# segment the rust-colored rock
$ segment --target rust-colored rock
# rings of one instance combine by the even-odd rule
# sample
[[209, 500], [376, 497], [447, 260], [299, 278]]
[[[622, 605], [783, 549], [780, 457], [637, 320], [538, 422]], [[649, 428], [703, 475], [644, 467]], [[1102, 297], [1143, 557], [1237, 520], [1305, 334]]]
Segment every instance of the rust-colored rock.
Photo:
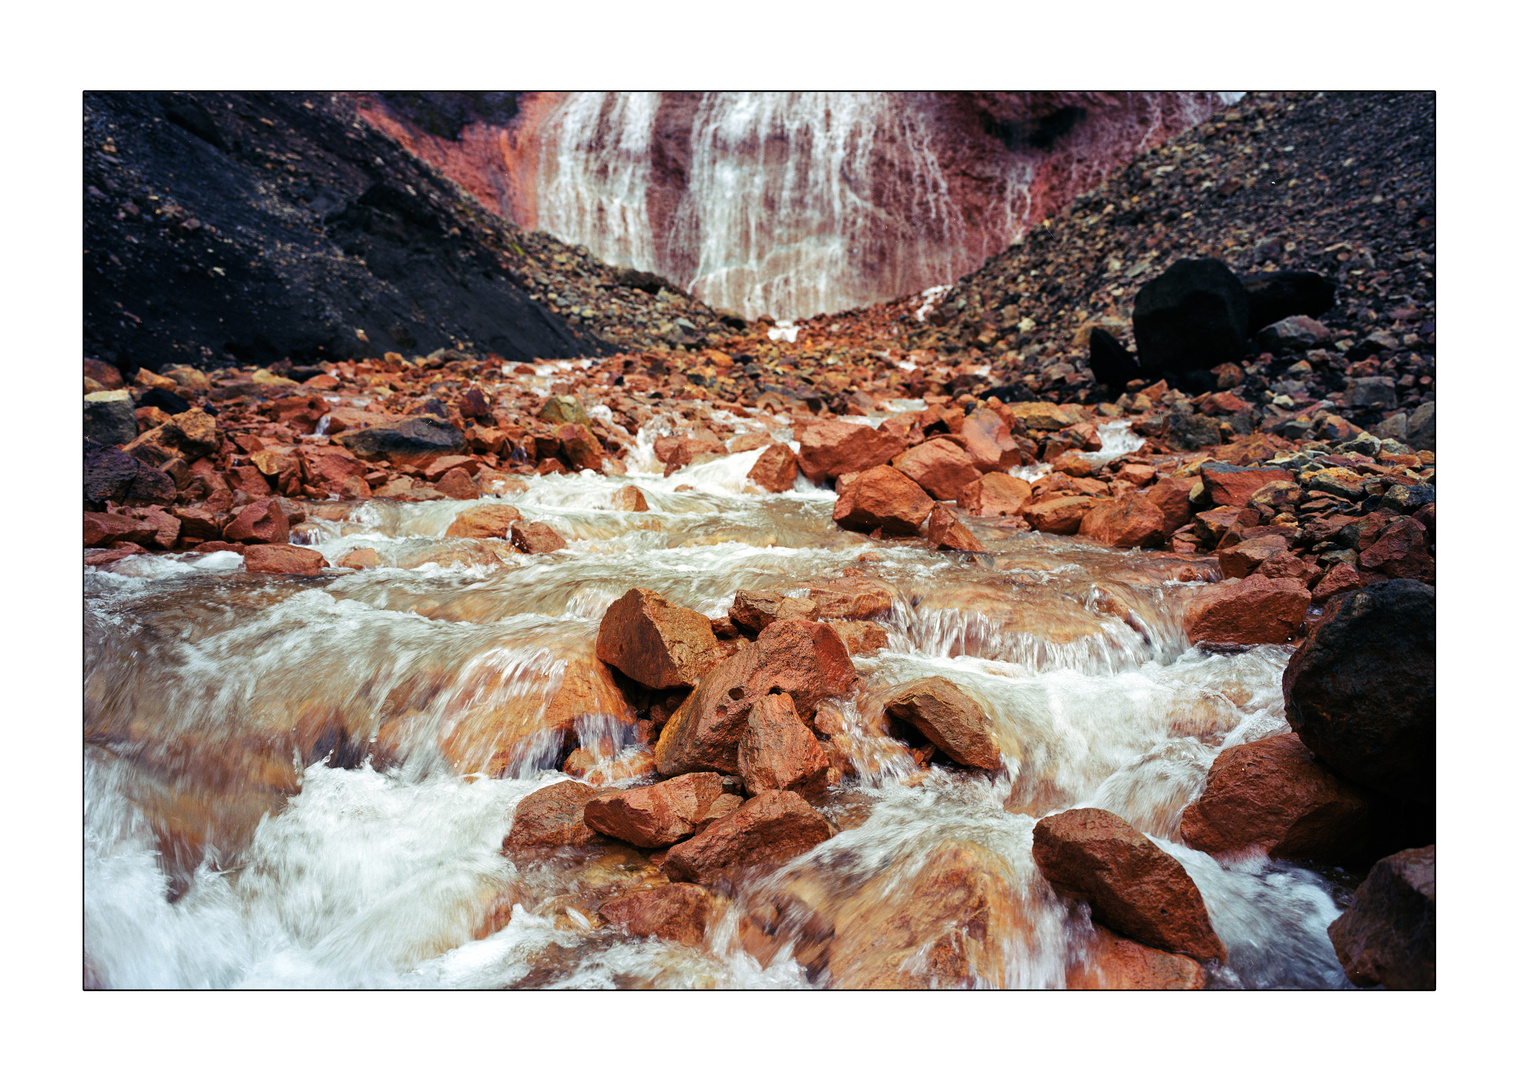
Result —
[[619, 488], [612, 497], [610, 509], [627, 512], [643, 512], [648, 510], [648, 504], [643, 491], [634, 485], [629, 484]]
[[708, 827], [703, 833], [670, 849], [662, 870], [673, 880], [710, 884], [731, 877], [745, 869], [782, 863], [830, 838], [833, 832], [827, 820], [794, 791], [766, 791], [744, 803], [741, 807]]
[[474, 500], [479, 498], [480, 490], [467, 471], [457, 466], [443, 475], [434, 486], [436, 491], [449, 498], [459, 500]]
[[599, 441], [584, 425], [576, 423], [566, 423], [558, 426], [554, 432], [560, 443], [560, 454], [577, 470], [601, 471], [604, 459], [603, 449]]
[[445, 533], [447, 537], [474, 539], [483, 538], [505, 538], [509, 535], [513, 526], [522, 520], [522, 516], [516, 508], [502, 503], [485, 503], [465, 509], [459, 514], [449, 526]]
[[1271, 579], [1256, 575], [1236, 582], [1203, 588], [1184, 616], [1183, 625], [1190, 641], [1229, 645], [1274, 644], [1285, 643], [1294, 635], [1306, 616], [1311, 596], [1302, 583], [1292, 578]]
[[938, 676], [911, 682], [895, 691], [885, 706], [885, 714], [897, 724], [910, 725], [958, 764], [995, 771], [1003, 767], [1003, 754], [983, 708], [950, 681]]
[[274, 574], [314, 576], [329, 565], [323, 556], [315, 549], [279, 543], [259, 543], [247, 547], [244, 552], [244, 567], [248, 572]]
[[584, 807], [597, 793], [596, 788], [570, 779], [536, 790], [523, 798], [517, 805], [510, 830], [502, 845], [506, 852], [525, 847], [569, 845], [581, 845], [595, 839], [597, 834], [584, 823]]
[[610, 606], [600, 624], [596, 644], [597, 657], [642, 685], [656, 689], [691, 686], [717, 662], [717, 642], [706, 615], [670, 604], [657, 591], [635, 587]]
[[848, 652], [838, 635], [825, 624], [787, 619], [765, 628], [754, 643], [745, 643], [736, 654], [709, 671], [666, 724], [656, 747], [656, 762], [661, 774], [669, 776], [702, 769], [738, 774], [738, 743], [746, 728], [750, 709], [763, 697], [775, 691], [790, 693], [801, 720], [810, 721], [823, 698], [845, 693], [857, 679]]
[[1364, 883], [1358, 888], [1347, 910], [1328, 927], [1328, 934], [1346, 974], [1358, 986], [1382, 985], [1390, 989], [1436, 989], [1435, 846], [1431, 846], [1401, 851], [1376, 862]]
[[959, 519], [954, 512], [942, 503], [936, 503], [921, 528], [925, 538], [932, 547], [941, 550], [984, 552], [985, 548]]
[[814, 620], [818, 618], [818, 605], [810, 599], [785, 596], [774, 590], [741, 590], [736, 591], [735, 600], [729, 611], [729, 617], [734, 624], [757, 633], [777, 621], [788, 619]]
[[1251, 498], [1267, 484], [1276, 483], [1292, 483], [1296, 478], [1291, 471], [1284, 469], [1252, 468], [1209, 462], [1201, 467], [1200, 474], [1206, 497], [1217, 507], [1229, 506], [1242, 507], [1249, 505]]
[[1022, 513], [1032, 527], [1038, 531], [1060, 535], [1073, 535], [1077, 533], [1087, 513], [1097, 501], [1087, 495], [1057, 497], [1025, 506]]
[[379, 565], [379, 555], [374, 549], [365, 547], [353, 550], [339, 558], [337, 565], [341, 567], [358, 570], [365, 570], [375, 568]]
[[537, 522], [517, 522], [511, 526], [508, 536], [509, 541], [518, 551], [531, 555], [551, 553], [567, 546], [567, 542], [553, 529], [546, 524]]
[[1192, 508], [1189, 499], [1189, 494], [1196, 481], [1190, 477], [1159, 477], [1155, 483], [1145, 489], [1145, 496], [1162, 514], [1162, 532], [1168, 535], [1185, 526], [1192, 516]]
[[139, 520], [124, 515], [86, 511], [83, 516], [83, 547], [100, 547], [119, 542], [127, 542], [140, 545], [151, 542], [155, 535], [155, 529]]
[[598, 913], [611, 925], [629, 934], [658, 937], [697, 948], [703, 943], [707, 929], [719, 909], [713, 895], [699, 885], [683, 882], [676, 882], [614, 898], [601, 905]]
[[799, 467], [797, 455], [787, 445], [776, 443], [769, 446], [762, 452], [748, 473], [747, 478], [765, 491], [776, 493], [782, 493], [792, 490], [798, 475]]
[[1189, 846], [1213, 854], [1261, 848], [1272, 858], [1337, 860], [1358, 855], [1365, 846], [1374, 808], [1365, 792], [1332, 773], [1313, 757], [1295, 733], [1287, 733], [1224, 750], [1210, 768], [1205, 792], [1181, 816], [1181, 834]]
[[906, 450], [892, 459], [891, 465], [937, 500], [956, 501], [966, 486], [980, 478], [981, 472], [965, 449], [949, 439], [935, 438]]
[[1434, 585], [1435, 578], [1435, 561], [1428, 553], [1428, 542], [1425, 528], [1411, 517], [1398, 517], [1381, 532], [1374, 543], [1361, 552], [1358, 562], [1362, 570], [1383, 574], [1391, 578], [1406, 578]]
[[1243, 578], [1248, 576], [1271, 557], [1288, 552], [1288, 543], [1285, 537], [1274, 534], [1266, 534], [1217, 551], [1219, 566], [1225, 577], [1234, 578]]
[[966, 417], [958, 434], [971, 461], [980, 472], [1004, 474], [1004, 470], [1022, 465], [1022, 454], [1006, 420], [992, 409], [982, 406]]
[[751, 796], [767, 790], [793, 790], [805, 795], [820, 796], [826, 784], [828, 757], [812, 731], [797, 717], [792, 697], [784, 692], [761, 697], [749, 711], [747, 726], [738, 743], [738, 768], [746, 790]]
[[1313, 604], [1322, 606], [1336, 596], [1351, 592], [1359, 591], [1364, 585], [1361, 575], [1352, 565], [1345, 563], [1337, 563], [1329, 569], [1313, 588], [1311, 596]]
[[1203, 989], [1206, 983], [1206, 975], [1202, 966], [1189, 957], [1152, 948], [1114, 934], [1101, 926], [1094, 926], [1095, 938], [1089, 945], [1083, 962], [1072, 965], [1067, 971], [1066, 986], [1071, 989], [1181, 990]]
[[1123, 548], [1145, 547], [1150, 548], [1159, 547], [1165, 540], [1165, 515], [1144, 494], [1135, 492], [1121, 498], [1099, 500], [1088, 510], [1078, 529], [1078, 535], [1109, 546]]
[[838, 634], [852, 657], [871, 655], [886, 648], [889, 643], [889, 635], [886, 628], [875, 622], [852, 620], [829, 621], [828, 625]]
[[884, 426], [878, 429], [865, 424], [856, 424], [838, 420], [813, 419], [798, 421], [794, 431], [800, 447], [798, 463], [802, 473], [815, 482], [830, 481], [848, 473], [861, 472], [883, 465], [906, 449], [906, 441], [902, 436]]
[[278, 499], [263, 499], [245, 506], [223, 529], [223, 540], [253, 544], [273, 544], [288, 545], [290, 537], [290, 522]]
[[933, 509], [934, 501], [920, 486], [890, 465], [880, 465], [861, 472], [841, 487], [833, 511], [833, 520], [844, 528], [862, 532], [872, 532], [878, 529], [884, 534], [902, 536], [915, 535], [920, 525]]
[[896, 597], [894, 590], [881, 581], [863, 577], [843, 577], [826, 582], [809, 584], [807, 597], [818, 605], [818, 617], [822, 619], [871, 619], [889, 615]]
[[1020, 514], [1031, 498], [1032, 487], [1025, 481], [1000, 472], [991, 472], [967, 485], [957, 502], [963, 510], [976, 516], [993, 517], [1014, 516]]
[[721, 777], [715, 772], [690, 773], [647, 786], [607, 792], [586, 801], [584, 812], [585, 823], [598, 832], [644, 848], [664, 847], [692, 836], [714, 801], [724, 792]]
[[1227, 951], [1214, 930], [1199, 892], [1181, 864], [1125, 821], [1108, 811], [1085, 807], [1040, 819], [1034, 830], [1033, 856], [1042, 874], [1061, 895], [1090, 905], [1093, 920], [1138, 941], [1166, 951], [1182, 953], [1200, 962], [1227, 961]]

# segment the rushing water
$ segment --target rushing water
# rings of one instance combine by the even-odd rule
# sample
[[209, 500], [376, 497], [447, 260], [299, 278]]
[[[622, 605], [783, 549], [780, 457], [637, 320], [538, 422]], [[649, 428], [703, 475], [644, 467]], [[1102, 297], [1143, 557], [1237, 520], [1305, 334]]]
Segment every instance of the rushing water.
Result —
[[[1305, 868], [1258, 859], [1221, 862], [1182, 845], [1177, 823], [1223, 747], [1286, 731], [1280, 687], [1286, 649], [1207, 656], [1187, 646], [1178, 615], [1197, 574], [1184, 560], [973, 524], [987, 555], [936, 554], [917, 542], [878, 543], [832, 526], [832, 494], [801, 481], [792, 493], [767, 496], [744, 483], [757, 450], [662, 475], [542, 477], [510, 499], [527, 518], [550, 523], [570, 544], [549, 556], [521, 556], [501, 542], [443, 537], [466, 502], [319, 504], [296, 530], [332, 563], [356, 548], [374, 548], [381, 566], [303, 581], [244, 574], [236, 554], [139, 556], [85, 571], [85, 983], [111, 987], [464, 987], [537, 986], [794, 987], [853, 984], [888, 964], [910, 969], [937, 928], [901, 929], [937, 874], [964, 869], [989, 892], [988, 937], [971, 954], [980, 985], [1061, 987], [1093, 937], [1087, 914], [1056, 899], [1033, 866], [1030, 837], [1038, 817], [1073, 806], [1102, 806], [1132, 822], [1185, 864], [1232, 959], [1215, 986], [1344, 986], [1324, 930], [1336, 914], [1328, 884]], [[501, 844], [522, 797], [559, 779], [560, 744], [540, 731], [545, 702], [591, 653], [601, 615], [628, 587], [645, 586], [712, 617], [725, 614], [738, 588], [790, 590], [860, 573], [890, 590], [886, 650], [856, 659], [861, 684], [837, 709], [852, 772], [823, 805], [838, 834], [787, 865], [738, 885], [700, 948], [621, 934], [591, 921], [600, 899], [654, 874], [643, 853], [617, 845], [543, 861], [503, 856]], [[995, 778], [915, 765], [884, 727], [882, 705], [895, 684], [942, 674], [981, 702], [1014, 766]], [[582, 723], [577, 739], [608, 759], [638, 750], [627, 711], [610, 703], [602, 720]], [[631, 479], [647, 494], [647, 513], [609, 510], [613, 493]], [[1130, 435], [1117, 426], [1103, 431], [1109, 452]], [[758, 943], [744, 920], [770, 928]]]

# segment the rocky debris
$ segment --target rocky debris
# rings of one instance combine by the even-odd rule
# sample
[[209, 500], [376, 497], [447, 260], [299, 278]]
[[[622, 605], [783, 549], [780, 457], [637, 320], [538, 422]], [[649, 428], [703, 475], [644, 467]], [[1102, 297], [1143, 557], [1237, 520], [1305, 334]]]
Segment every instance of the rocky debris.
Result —
[[596, 656], [643, 686], [658, 689], [692, 686], [719, 660], [716, 641], [709, 620], [700, 613], [670, 604], [663, 596], [653, 590], [633, 588], [609, 607], [600, 624], [596, 641]]
[[741, 807], [708, 827], [700, 835], [670, 848], [662, 869], [673, 880], [710, 884], [729, 879], [743, 870], [782, 863], [832, 837], [832, 830], [827, 820], [794, 791], [765, 791], [744, 803]]
[[1250, 302], [1243, 285], [1226, 264], [1216, 259], [1181, 259], [1139, 289], [1134, 302], [1133, 331], [1142, 372], [1147, 375], [1205, 369], [1242, 358], [1249, 329]]
[[816, 620], [819, 615], [818, 605], [810, 599], [786, 596], [772, 590], [741, 590], [736, 591], [734, 602], [729, 611], [729, 617], [735, 626], [741, 627], [757, 634], [776, 621], [791, 619]]
[[1121, 934], [1164, 951], [1180, 953], [1202, 962], [1227, 962], [1227, 952], [1214, 930], [1198, 890], [1179, 862], [1122, 819], [1104, 810], [1084, 807], [1043, 818], [1035, 825], [1033, 854], [1040, 871], [1060, 895], [1090, 905], [1093, 918]]
[[686, 774], [647, 786], [607, 792], [585, 802], [584, 818], [586, 825], [603, 834], [643, 848], [665, 847], [694, 835], [717, 799], [724, 793], [722, 779], [716, 772]]
[[857, 680], [847, 649], [834, 631], [823, 623], [784, 619], [765, 628], [754, 643], [745, 643], [738, 652], [709, 671], [666, 723], [656, 746], [656, 762], [661, 775], [671, 776], [690, 771], [713, 770], [733, 775], [739, 774], [738, 745], [747, 728], [750, 710], [764, 697], [777, 692], [789, 694], [803, 723], [811, 720], [823, 698], [844, 694]]
[[84, 398], [84, 438], [109, 446], [120, 446], [131, 442], [138, 435], [138, 422], [135, 404], [127, 390], [119, 389], [86, 394]]
[[773, 493], [782, 493], [792, 490], [798, 476], [799, 464], [797, 456], [788, 446], [776, 443], [766, 447], [748, 473], [747, 478], [764, 490]]
[[443, 420], [430, 416], [415, 416], [386, 421], [355, 431], [345, 432], [334, 437], [336, 442], [366, 461], [385, 461], [394, 465], [425, 466], [446, 455], [457, 454], [466, 447], [464, 433]]
[[1146, 990], [1203, 989], [1206, 984], [1206, 972], [1200, 964], [1188, 957], [1152, 948], [1113, 934], [1101, 926], [1094, 926], [1095, 936], [1082, 960], [1067, 970], [1066, 987], [1070, 989], [1113, 989]]
[[119, 450], [85, 439], [83, 495], [86, 508], [101, 509], [108, 503], [129, 506], [163, 505], [174, 501], [176, 493], [175, 482], [166, 473], [145, 464]]
[[1347, 910], [1329, 926], [1329, 937], [1348, 978], [1358, 986], [1382, 985], [1390, 989], [1435, 989], [1435, 846], [1400, 851], [1377, 862], [1355, 893]]
[[602, 904], [598, 912], [607, 923], [627, 933], [642, 937], [654, 936], [693, 947], [701, 946], [709, 927], [717, 915], [718, 907], [715, 897], [704, 888], [690, 883], [676, 882], [616, 897]]
[[968, 484], [957, 501], [962, 509], [975, 516], [994, 517], [1019, 516], [1031, 497], [1032, 489], [1026, 481], [1001, 473], [989, 473]]
[[930, 545], [939, 550], [982, 552], [986, 550], [954, 512], [942, 503], [935, 503], [927, 519], [922, 523], [921, 532]]
[[798, 421], [795, 434], [800, 446], [798, 461], [801, 472], [814, 482], [833, 481], [846, 474], [864, 472], [886, 464], [907, 448], [902, 436], [884, 425], [880, 428], [837, 420]]
[[790, 694], [782, 692], [761, 697], [749, 711], [747, 725], [739, 740], [737, 749], [738, 771], [744, 782], [745, 790], [752, 796], [768, 790], [794, 790], [806, 796], [821, 797], [826, 786], [829, 759], [816, 737], [797, 716], [794, 702]]
[[1254, 575], [1240, 581], [1218, 586], [1205, 587], [1184, 614], [1183, 625], [1189, 640], [1195, 644], [1228, 645], [1279, 644], [1288, 641], [1296, 635], [1306, 616], [1311, 598], [1309, 591], [1299, 582], [1290, 578], [1269, 578]]
[[1282, 678], [1288, 720], [1305, 745], [1339, 775], [1395, 799], [1433, 806], [1435, 795], [1435, 611], [1435, 589], [1414, 581], [1390, 581], [1332, 599], [1323, 616], [1291, 658]]
[[932, 677], [915, 681], [895, 690], [884, 707], [885, 715], [900, 728], [905, 726], [915, 730], [952, 760], [962, 765], [996, 771], [1004, 767], [1003, 751], [983, 708], [951, 682], [941, 677]]
[[567, 546], [567, 542], [551, 527], [544, 523], [518, 521], [511, 524], [507, 539], [515, 549], [525, 554], [534, 555], [551, 553]]
[[833, 520], [844, 528], [862, 532], [880, 530], [883, 535], [904, 536], [916, 535], [920, 524], [929, 516], [935, 501], [917, 484], [892, 466], [881, 464], [842, 480], [833, 511]]
[[1082, 518], [1077, 531], [1079, 535], [1113, 547], [1160, 547], [1165, 537], [1165, 518], [1161, 510], [1142, 493], [1135, 492], [1119, 499], [1099, 500], [1090, 507]]
[[1295, 734], [1288, 733], [1223, 750], [1209, 770], [1206, 790], [1182, 813], [1180, 833], [1189, 846], [1215, 855], [1259, 847], [1271, 858], [1334, 861], [1359, 856], [1365, 848], [1376, 811], [1370, 794], [1343, 780], [1317, 762]]
[[290, 540], [290, 522], [280, 502], [275, 499], [263, 499], [245, 506], [222, 530], [222, 538], [230, 542], [288, 545]]
[[275, 542], [253, 544], [244, 550], [244, 569], [251, 573], [311, 576], [318, 574], [330, 565], [320, 553], [313, 549]]
[[155, 538], [156, 531], [152, 526], [126, 515], [94, 512], [85, 512], [83, 516], [83, 546], [89, 548], [121, 543], [139, 545], [150, 542]]
[[514, 507], [503, 504], [484, 503], [466, 509], [460, 513], [448, 527], [444, 535], [448, 537], [473, 539], [484, 538], [508, 538], [514, 526], [522, 521], [522, 514]]
[[980, 471], [970, 456], [962, 447], [946, 438], [934, 438], [911, 448], [891, 459], [891, 465], [937, 500], [956, 501], [967, 485], [980, 479]]
[[886, 648], [889, 643], [889, 635], [885, 628], [877, 623], [851, 620], [831, 621], [827, 624], [836, 632], [852, 657], [870, 655]]
[[1052, 497], [1024, 505], [1022, 513], [1031, 526], [1040, 531], [1058, 535], [1077, 535], [1087, 514], [1096, 504], [1096, 500], [1086, 495]]
[[508, 854], [525, 847], [568, 845], [584, 845], [598, 835], [584, 822], [584, 807], [598, 793], [594, 787], [569, 779], [537, 790], [525, 796], [517, 805], [510, 829], [503, 843], [503, 850]]

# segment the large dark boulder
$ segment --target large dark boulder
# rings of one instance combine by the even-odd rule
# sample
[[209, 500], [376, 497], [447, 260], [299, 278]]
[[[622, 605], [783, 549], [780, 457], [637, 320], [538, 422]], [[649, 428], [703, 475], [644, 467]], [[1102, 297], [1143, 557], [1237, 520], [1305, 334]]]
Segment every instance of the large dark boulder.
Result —
[[1390, 989], [1435, 989], [1435, 847], [1431, 846], [1401, 851], [1377, 862], [1343, 914], [1327, 928], [1338, 958], [1351, 982], [1361, 986], [1382, 985]]
[[176, 491], [174, 482], [167, 474], [142, 462], [120, 450], [85, 438], [84, 443], [83, 496], [87, 508], [103, 509], [107, 500], [124, 505], [144, 506], [152, 504], [166, 505], [173, 502]]
[[333, 440], [364, 460], [384, 459], [396, 464], [421, 465], [442, 456], [462, 452], [465, 442], [464, 434], [450, 424], [431, 416], [422, 415], [380, 424], [352, 432], [344, 432]]
[[1302, 315], [1316, 318], [1330, 310], [1334, 302], [1335, 284], [1316, 273], [1305, 271], [1283, 271], [1246, 276], [1240, 280], [1248, 296], [1248, 333], [1252, 336], [1267, 327], [1291, 316]]
[[1134, 337], [1141, 367], [1146, 374], [1210, 369], [1223, 363], [1237, 361], [1244, 352], [1249, 326], [1249, 297], [1236, 275], [1220, 260], [1206, 259], [1177, 261], [1159, 277], [1143, 285], [1136, 296], [1133, 318]]
[[1093, 328], [1089, 338], [1089, 364], [1095, 383], [1121, 391], [1129, 381], [1140, 377], [1140, 365], [1116, 337], [1102, 328]]
[[1289, 661], [1282, 678], [1288, 720], [1305, 745], [1339, 775], [1400, 801], [1432, 805], [1435, 793], [1435, 588], [1402, 578], [1332, 600], [1323, 617]]

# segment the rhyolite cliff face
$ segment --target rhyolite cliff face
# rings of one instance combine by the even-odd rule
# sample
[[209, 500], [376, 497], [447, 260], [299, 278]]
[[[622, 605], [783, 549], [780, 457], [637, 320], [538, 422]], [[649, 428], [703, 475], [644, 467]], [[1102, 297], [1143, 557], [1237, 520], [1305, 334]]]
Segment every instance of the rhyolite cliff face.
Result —
[[610, 263], [658, 272], [713, 306], [754, 316], [803, 317], [903, 296], [958, 279], [1135, 156], [1212, 113], [1222, 101], [1213, 93], [982, 92], [978, 93], [535, 93], [503, 94], [355, 94], [359, 114], [516, 224], [583, 245]]

